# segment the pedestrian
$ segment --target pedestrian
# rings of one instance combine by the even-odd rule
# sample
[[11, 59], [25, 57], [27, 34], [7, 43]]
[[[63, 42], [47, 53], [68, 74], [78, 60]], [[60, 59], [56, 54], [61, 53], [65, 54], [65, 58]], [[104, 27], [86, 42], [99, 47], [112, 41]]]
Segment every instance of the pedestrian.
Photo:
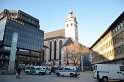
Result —
[[51, 75], [54, 75], [55, 73], [55, 67], [51, 67]]
[[16, 68], [16, 78], [20, 79], [20, 75], [21, 69], [19, 66]]
[[51, 76], [53, 72], [53, 67], [51, 67]]

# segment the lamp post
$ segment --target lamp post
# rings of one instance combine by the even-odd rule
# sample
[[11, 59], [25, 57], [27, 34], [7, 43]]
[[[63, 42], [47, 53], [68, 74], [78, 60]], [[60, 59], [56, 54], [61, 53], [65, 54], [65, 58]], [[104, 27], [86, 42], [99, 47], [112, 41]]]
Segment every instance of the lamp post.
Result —
[[80, 59], [81, 67], [82, 72], [83, 70], [83, 58], [82, 54]]

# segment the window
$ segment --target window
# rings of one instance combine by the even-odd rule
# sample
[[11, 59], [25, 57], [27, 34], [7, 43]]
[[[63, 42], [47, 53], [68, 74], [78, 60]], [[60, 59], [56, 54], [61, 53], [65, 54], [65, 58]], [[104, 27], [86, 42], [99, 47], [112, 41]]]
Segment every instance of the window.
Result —
[[63, 68], [59, 68], [59, 70], [63, 70]]
[[61, 61], [59, 61], [59, 65], [61, 65]]
[[67, 26], [68, 28], [68, 23]]
[[113, 33], [115, 33], [115, 29], [113, 29]]
[[29, 69], [33, 70], [36, 68], [32, 67]]
[[27, 70], [31, 69], [29, 68], [31, 67], [26, 67]]
[[65, 68], [65, 70], [74, 70], [70, 68], [69, 68]]
[[36, 68], [36, 70], [40, 70], [40, 68]]
[[69, 61], [67, 59], [67, 65], [69, 65]]
[[123, 22], [121, 22], [120, 26], [123, 27]]
[[71, 23], [71, 26], [73, 26], [73, 23]]
[[93, 70], [97, 70], [97, 65], [94, 65], [93, 68]]
[[118, 52], [119, 56], [121, 52], [121, 48], [119, 47], [118, 47]]
[[120, 66], [120, 71], [124, 71], [124, 66]]
[[121, 28], [119, 24], [118, 26], [118, 30]]
[[123, 54], [123, 46], [120, 46], [120, 54]]
[[115, 48], [115, 53], [117, 56], [118, 52], [118, 48], [119, 47]]
[[116, 26], [115, 31], [118, 31], [117, 27]]

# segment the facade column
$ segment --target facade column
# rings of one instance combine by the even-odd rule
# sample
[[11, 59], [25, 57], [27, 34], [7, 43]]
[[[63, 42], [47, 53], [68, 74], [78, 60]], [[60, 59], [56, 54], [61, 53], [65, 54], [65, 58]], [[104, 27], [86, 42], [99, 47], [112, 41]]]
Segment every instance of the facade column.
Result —
[[61, 50], [61, 65], [64, 65], [64, 52], [62, 47]]
[[11, 47], [10, 52], [10, 57], [9, 64], [8, 68], [9, 74], [13, 74], [14, 73], [15, 61], [16, 52], [17, 48], [16, 50], [17, 45], [18, 35], [18, 33], [14, 32], [13, 34]]
[[46, 47], [44, 52], [46, 64], [49, 64], [48, 59], [48, 54], [46, 53], [48, 49], [46, 49]]

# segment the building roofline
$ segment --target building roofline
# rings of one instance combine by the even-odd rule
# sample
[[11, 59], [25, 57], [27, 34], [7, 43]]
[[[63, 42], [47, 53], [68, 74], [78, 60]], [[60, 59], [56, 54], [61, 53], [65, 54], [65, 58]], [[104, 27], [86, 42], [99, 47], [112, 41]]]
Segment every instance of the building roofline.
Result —
[[109, 27], [98, 39], [99, 40], [95, 40], [97, 41], [89, 48], [91, 49], [92, 48], [104, 37], [110, 30], [115, 28], [115, 27], [118, 23], [119, 22], [123, 19], [124, 19], [124, 10], [119, 17], [112, 23]]
[[[18, 12], [21, 12], [31, 17], [32, 18], [36, 20], [39, 22], [39, 19], [21, 10], [17, 10]], [[16, 10], [15, 10], [16, 11]]]
[[52, 37], [44, 39], [44, 41], [55, 39], [59, 39], [57, 38], [61, 39], [59, 38], [63, 39], [67, 39], [65, 37], [61, 36], [54, 36], [56, 37]]
[[60, 29], [58, 30], [51, 31], [49, 32], [45, 32], [45, 34], [54, 32], [58, 31], [63, 30], [65, 29]]

